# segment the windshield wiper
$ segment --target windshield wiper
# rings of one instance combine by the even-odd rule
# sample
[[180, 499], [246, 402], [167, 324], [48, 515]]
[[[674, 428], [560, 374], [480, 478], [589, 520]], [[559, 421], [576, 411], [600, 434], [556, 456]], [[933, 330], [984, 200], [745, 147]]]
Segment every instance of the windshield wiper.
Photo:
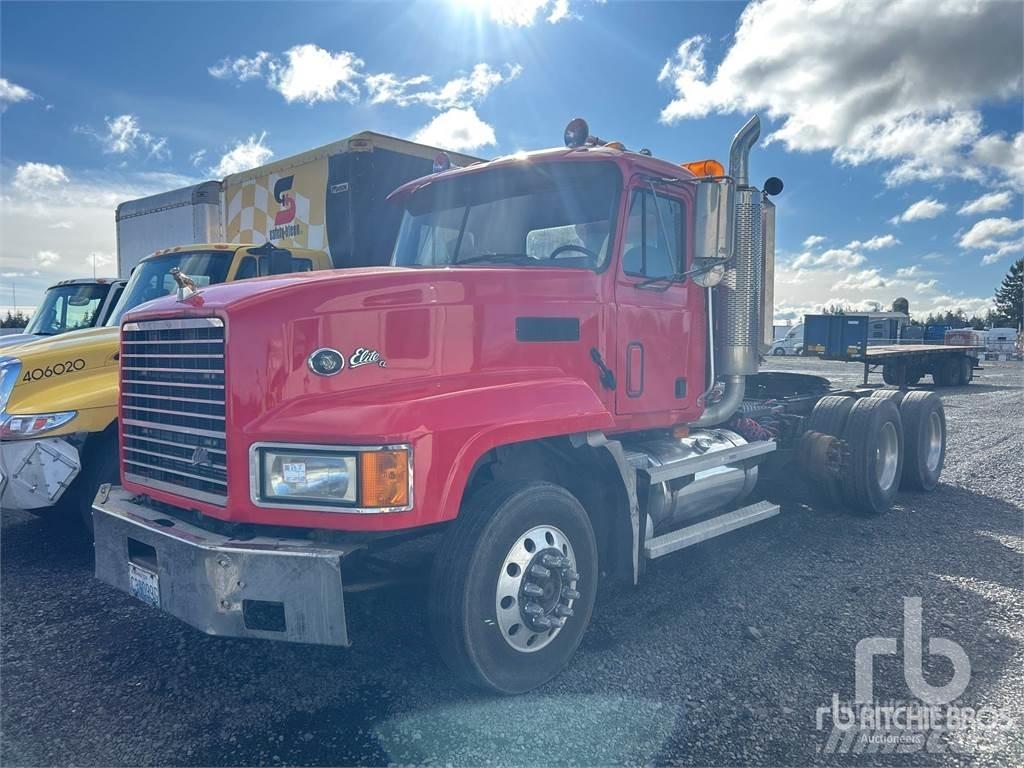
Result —
[[490, 252], [452, 262], [452, 266], [473, 263], [489, 262], [506, 263], [535, 263], [537, 260], [524, 253], [500, 253]]

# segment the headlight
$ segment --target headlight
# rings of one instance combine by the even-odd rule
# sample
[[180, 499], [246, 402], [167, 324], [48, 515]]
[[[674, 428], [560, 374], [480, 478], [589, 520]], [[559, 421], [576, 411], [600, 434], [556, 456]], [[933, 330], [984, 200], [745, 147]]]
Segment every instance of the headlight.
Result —
[[60, 427], [72, 420], [77, 415], [75, 411], [42, 414], [24, 415], [8, 415], [0, 425], [0, 437], [9, 438], [23, 438], [35, 436]]
[[261, 495], [263, 499], [289, 503], [351, 504], [356, 502], [356, 481], [357, 461], [354, 455], [333, 454], [328, 452], [302, 452], [280, 451], [267, 449], [262, 451], [262, 484]]
[[410, 462], [408, 450], [344, 448], [333, 449], [314, 446], [254, 445], [252, 451], [252, 486], [254, 503], [268, 505], [293, 506], [309, 509], [351, 508], [356, 511], [391, 510], [408, 507], [410, 499]]
[[0, 357], [0, 414], [5, 409], [13, 389], [18, 379], [21, 368], [21, 363], [17, 358], [9, 357]]

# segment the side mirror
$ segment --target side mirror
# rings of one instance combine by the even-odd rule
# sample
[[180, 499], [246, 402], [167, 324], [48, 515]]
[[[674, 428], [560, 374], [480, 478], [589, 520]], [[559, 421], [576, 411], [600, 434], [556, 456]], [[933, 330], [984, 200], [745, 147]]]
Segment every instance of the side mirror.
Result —
[[765, 180], [763, 188], [764, 193], [769, 196], [776, 196], [782, 192], [784, 187], [783, 181], [777, 177], [770, 177]]
[[694, 282], [703, 287], [712, 287], [720, 283], [725, 274], [725, 264], [732, 256], [732, 245], [734, 209], [734, 186], [731, 179], [702, 179], [695, 185], [695, 256], [691, 272]]
[[292, 256], [291, 252], [285, 249], [273, 249], [269, 256], [269, 275], [288, 274], [292, 272]]

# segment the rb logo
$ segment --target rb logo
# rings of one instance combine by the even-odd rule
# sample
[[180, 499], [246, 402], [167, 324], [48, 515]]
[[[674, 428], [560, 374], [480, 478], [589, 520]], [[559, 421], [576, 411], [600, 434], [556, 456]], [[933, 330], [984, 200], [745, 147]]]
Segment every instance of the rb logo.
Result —
[[281, 177], [275, 184], [274, 191], [274, 199], [279, 204], [280, 208], [275, 216], [274, 225], [279, 226], [290, 223], [294, 220], [296, 212], [294, 195], [291, 191], [293, 183], [294, 176]]

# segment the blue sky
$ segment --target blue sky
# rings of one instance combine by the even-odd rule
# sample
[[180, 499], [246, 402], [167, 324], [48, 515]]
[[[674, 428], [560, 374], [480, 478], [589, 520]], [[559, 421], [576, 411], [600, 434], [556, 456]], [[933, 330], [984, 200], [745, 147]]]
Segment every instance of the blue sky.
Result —
[[777, 316], [785, 319], [836, 301], [859, 307], [905, 295], [917, 311], [951, 307], [982, 311], [1021, 245], [1024, 160], [1021, 90], [1023, 5], [1019, 3], [946, 4], [859, 1], [804, 7], [799, 3], [603, 3], [584, 0], [454, 0], [429, 3], [9, 3], [0, 4], [0, 224], [0, 312], [8, 308], [13, 282], [19, 306], [33, 306], [47, 283], [65, 277], [114, 272], [113, 208], [120, 200], [163, 190], [302, 151], [366, 129], [438, 143], [485, 157], [558, 144], [566, 120], [582, 114], [596, 133], [677, 161], [724, 156], [732, 134], [751, 112], [761, 112], [767, 138], [752, 160], [755, 181], [776, 174], [787, 182], [779, 202]]

